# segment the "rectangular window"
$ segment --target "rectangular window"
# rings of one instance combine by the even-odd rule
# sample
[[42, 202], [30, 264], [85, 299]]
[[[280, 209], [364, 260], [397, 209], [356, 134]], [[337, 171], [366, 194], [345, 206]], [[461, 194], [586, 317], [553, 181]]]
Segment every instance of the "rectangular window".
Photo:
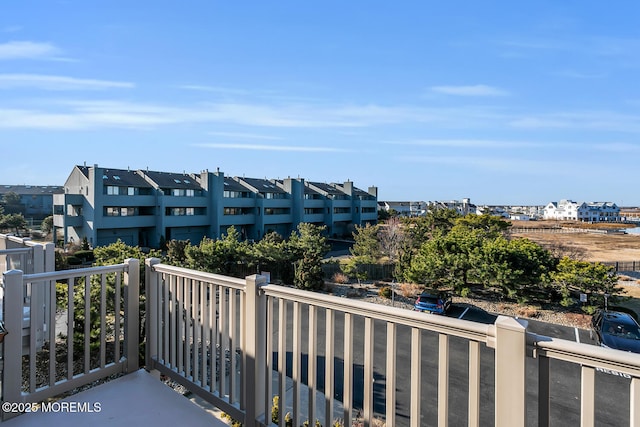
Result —
[[115, 186], [107, 186], [106, 189], [107, 195], [119, 195], [119, 187]]
[[135, 193], [135, 188], [133, 187], [128, 187], [127, 190], [127, 195], [132, 196], [134, 196], [136, 192]]
[[334, 210], [334, 214], [346, 214], [351, 213], [351, 208], [347, 207], [335, 207]]
[[223, 195], [223, 197], [228, 198], [245, 198], [249, 197], [247, 192], [236, 191], [224, 190]]
[[184, 196], [185, 194], [185, 190], [183, 189], [172, 189], [171, 191], [171, 195], [174, 196]]
[[115, 207], [107, 207], [105, 208], [106, 212], [106, 215], [109, 216], [119, 216], [120, 214], [120, 209]]
[[185, 212], [187, 216], [191, 216], [195, 215], [195, 209], [192, 207], [188, 207]]
[[264, 214], [267, 215], [281, 215], [290, 214], [290, 208], [265, 208], [264, 210]]
[[195, 196], [195, 192], [194, 189], [188, 189], [185, 191], [185, 195], [189, 197], [193, 197]]
[[324, 210], [323, 208], [305, 208], [303, 212], [307, 215], [319, 214], [323, 214]]
[[253, 214], [254, 212], [254, 208], [247, 208], [229, 207], [225, 207], [223, 211], [225, 216], [226, 215], [246, 215]]
[[263, 194], [266, 199], [281, 199], [285, 198], [285, 194], [283, 193], [278, 193], [268, 192]]

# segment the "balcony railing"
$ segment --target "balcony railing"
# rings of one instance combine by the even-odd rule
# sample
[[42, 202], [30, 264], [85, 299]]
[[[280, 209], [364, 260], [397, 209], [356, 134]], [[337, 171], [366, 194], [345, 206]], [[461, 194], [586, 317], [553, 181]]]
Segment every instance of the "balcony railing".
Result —
[[[162, 373], [247, 426], [270, 426], [273, 396], [279, 396], [278, 425], [285, 426], [285, 412], [290, 412], [295, 426], [318, 419], [323, 426], [333, 425], [334, 419], [341, 419], [344, 425], [374, 426], [378, 418], [388, 425], [481, 425], [510, 426], [570, 424], [564, 416], [576, 413], [582, 425], [591, 426], [603, 423], [595, 397], [602, 384], [614, 388], [598, 399], [616, 401], [623, 409], [615, 411], [619, 424], [640, 425], [640, 358], [634, 354], [527, 333], [526, 322], [502, 316], [490, 325], [394, 308], [269, 284], [264, 277], [255, 275], [244, 280], [165, 265], [152, 258], [145, 263], [146, 309], [146, 369]], [[63, 379], [54, 379], [53, 371], [47, 383], [20, 388], [22, 371], [19, 354], [5, 350], [12, 346], [11, 333], [5, 338], [4, 400], [14, 402], [39, 400], [113, 372], [130, 372], [137, 367], [137, 266], [130, 261], [123, 265], [37, 275], [5, 274], [5, 283], [41, 283], [55, 297], [53, 283], [97, 275], [92, 283], [106, 283], [108, 274], [116, 274], [119, 278], [114, 304], [122, 304], [111, 316], [101, 308], [100, 320], [113, 322], [111, 329], [101, 326], [101, 332], [115, 331], [101, 337], [98, 367], [86, 363], [90, 350], [84, 342], [82, 372], [71, 374], [72, 354], [76, 354], [73, 339], [67, 338], [61, 344], [67, 347], [66, 372]], [[73, 305], [74, 298], [68, 297], [66, 307], [57, 307], [67, 317], [67, 337], [73, 335], [69, 324], [78, 308], [87, 311], [94, 302], [85, 299], [81, 308]], [[556, 387], [558, 371], [579, 383], [578, 399]], [[602, 370], [617, 373], [622, 382], [594, 381]], [[105, 346], [119, 346], [114, 360], [108, 363], [103, 356]], [[7, 328], [18, 323], [18, 314], [8, 309]], [[19, 298], [21, 293], [8, 287], [6, 297]], [[57, 337], [51, 331], [48, 340], [55, 343]], [[57, 363], [49, 359], [50, 370]]]

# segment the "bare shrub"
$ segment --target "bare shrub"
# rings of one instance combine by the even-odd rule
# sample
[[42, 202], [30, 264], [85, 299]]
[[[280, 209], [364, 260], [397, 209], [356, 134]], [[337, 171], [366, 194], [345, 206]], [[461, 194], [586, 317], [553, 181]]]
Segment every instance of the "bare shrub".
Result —
[[345, 284], [349, 283], [349, 278], [346, 274], [339, 272], [335, 272], [331, 280], [335, 283], [341, 284]]
[[540, 313], [537, 308], [533, 307], [519, 307], [516, 312], [518, 316], [528, 318], [536, 318], [540, 316]]
[[401, 295], [407, 298], [414, 296], [420, 293], [422, 289], [423, 288], [419, 285], [414, 284], [410, 283], [403, 283], [399, 285], [399, 287]]

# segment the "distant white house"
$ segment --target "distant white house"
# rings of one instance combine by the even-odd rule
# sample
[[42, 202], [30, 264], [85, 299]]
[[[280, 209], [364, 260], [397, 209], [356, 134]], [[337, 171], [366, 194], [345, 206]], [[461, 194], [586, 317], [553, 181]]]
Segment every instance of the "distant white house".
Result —
[[399, 216], [420, 216], [425, 215], [426, 211], [426, 203], [423, 201], [378, 201], [378, 210], [382, 210], [388, 212], [392, 210], [396, 212]]
[[587, 222], [618, 222], [621, 220], [620, 213], [620, 209], [614, 202], [576, 202], [567, 199], [563, 199], [558, 202], [551, 202], [544, 207], [544, 219], [561, 220], [571, 220]]

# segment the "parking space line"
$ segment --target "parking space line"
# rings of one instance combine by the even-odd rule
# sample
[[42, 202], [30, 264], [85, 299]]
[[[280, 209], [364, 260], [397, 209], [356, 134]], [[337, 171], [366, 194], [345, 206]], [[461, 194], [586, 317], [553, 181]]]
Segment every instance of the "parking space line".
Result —
[[471, 307], [466, 307], [466, 308], [463, 312], [458, 318], [458, 319], [462, 319], [466, 313], [467, 313], [470, 308]]
[[574, 328], [575, 332], [576, 342], [579, 343], [580, 343], [579, 332], [578, 328], [576, 327]]

